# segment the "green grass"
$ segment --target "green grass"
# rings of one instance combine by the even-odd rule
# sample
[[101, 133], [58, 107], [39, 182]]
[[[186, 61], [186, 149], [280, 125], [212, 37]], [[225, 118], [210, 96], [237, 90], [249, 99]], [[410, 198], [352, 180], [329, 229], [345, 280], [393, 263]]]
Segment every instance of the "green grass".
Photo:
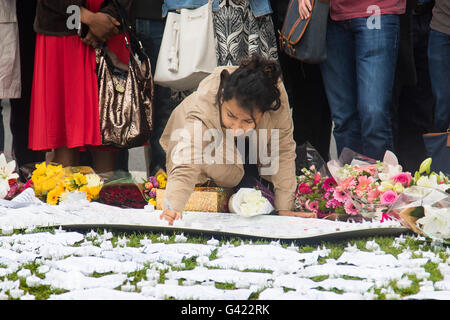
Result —
[[[414, 237], [404, 237], [405, 241], [397, 246], [393, 246], [395, 237], [372, 237], [362, 239], [353, 239], [336, 242], [327, 242], [311, 244], [294, 243], [300, 253], [308, 253], [325, 247], [329, 252], [327, 256], [318, 258], [318, 264], [324, 264], [329, 259], [338, 259], [349, 245], [354, 246], [363, 251], [370, 251], [366, 247], [368, 241], [375, 241], [381, 250], [396, 257], [407, 248], [413, 252], [413, 257], [421, 258], [422, 254], [415, 255], [416, 250], [431, 251], [439, 255], [442, 260], [449, 262], [449, 254], [445, 251], [446, 247], [440, 248], [433, 247], [430, 241], [419, 241]], [[161, 233], [127, 233], [113, 232], [113, 236], [110, 240], [115, 248], [119, 245], [119, 240], [126, 238], [126, 246], [136, 248], [141, 247], [141, 240], [146, 238], [154, 243], [175, 243], [176, 233], [167, 234], [168, 240], [160, 240]], [[419, 284], [422, 280], [413, 275], [407, 274], [408, 279], [412, 281], [411, 285], [406, 288], [399, 288], [396, 281], [391, 281], [387, 287], [371, 289], [378, 300], [388, 299], [385, 291], [393, 292], [402, 298], [417, 293], [420, 288]], [[43, 285], [31, 288], [27, 286], [25, 279], [19, 278], [16, 272], [0, 278], [0, 281], [8, 280], [13, 281], [20, 280], [19, 288], [30, 294], [34, 295], [37, 300], [46, 300], [53, 294], [60, 294], [66, 292], [65, 290], [56, 290], [47, 285]], [[159, 271], [158, 283], [163, 283], [167, 280], [166, 273], [172, 271], [192, 270], [198, 266], [197, 257], [190, 257], [182, 259], [184, 266], [171, 266]], [[431, 275], [427, 280], [434, 282], [444, 280], [438, 268], [438, 264], [428, 261], [422, 268]], [[236, 246], [243, 244], [269, 244], [271, 241], [261, 240], [253, 241], [236, 238], [227, 239], [219, 237], [220, 245], [227, 243]], [[128, 278], [134, 278], [130, 283], [134, 285], [143, 280], [147, 280], [146, 271], [151, 268], [151, 263], [144, 265], [143, 269], [127, 274]], [[44, 275], [38, 273], [38, 269], [42, 264], [34, 262], [21, 265], [18, 271], [25, 268], [30, 270], [32, 274], [43, 279]], [[193, 236], [187, 236], [187, 243], [193, 243], [206, 244], [211, 237]], [[101, 244], [100, 237], [106, 230], [94, 230], [99, 237], [87, 237], [83, 240], [92, 241], [95, 246]], [[229, 290], [236, 290], [236, 284], [215, 282], [215, 288]], [[329, 278], [328, 274], [309, 278], [318, 283], [317, 289], [324, 290], [320, 286], [320, 282]], [[248, 269], [243, 272], [255, 272], [272, 273], [272, 270], [260, 269]], [[54, 228], [37, 228], [32, 232], [47, 232], [54, 233]], [[265, 287], [252, 293], [249, 299], [256, 300]], [[214, 249], [209, 256], [209, 261], [217, 259], [218, 249]], [[94, 273], [91, 277], [100, 277], [111, 273], [104, 274]], [[281, 243], [282, 247], [287, 248], [292, 243]], [[23, 233], [25, 230], [14, 230], [14, 234]], [[337, 293], [343, 293], [339, 290], [333, 289], [329, 291]], [[343, 276], [344, 279], [359, 279], [353, 277]], [[7, 268], [7, 265], [0, 264], [0, 268]], [[286, 292], [294, 289], [288, 288], [283, 288]], [[183, 279], [179, 279], [179, 284], [183, 284]], [[79, 246], [81, 242], [73, 245]], [[207, 267], [214, 270], [214, 267]]]

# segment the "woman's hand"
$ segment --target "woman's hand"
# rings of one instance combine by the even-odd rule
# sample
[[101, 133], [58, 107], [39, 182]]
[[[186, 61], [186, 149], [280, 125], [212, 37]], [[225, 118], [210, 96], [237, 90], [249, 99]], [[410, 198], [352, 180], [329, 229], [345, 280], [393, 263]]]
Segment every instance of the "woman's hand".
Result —
[[283, 211], [279, 211], [279, 215], [282, 216], [292, 216], [304, 218], [317, 218], [317, 214], [313, 212], [298, 212], [285, 210]]
[[168, 221], [169, 223], [169, 225], [173, 225], [173, 223], [175, 220], [182, 219], [182, 213], [175, 210], [165, 209], [160, 216], [160, 219], [164, 219]]
[[312, 10], [312, 8], [310, 0], [299, 0], [299, 13], [301, 20], [309, 18]]
[[103, 42], [107, 42], [110, 38], [119, 33], [119, 29], [120, 23], [114, 18], [107, 14], [100, 12], [94, 13], [85, 8], [81, 8], [81, 22], [89, 26], [90, 31], [99, 41]]
[[98, 48], [100, 43], [99, 44], [99, 39], [93, 35], [94, 34], [90, 31], [89, 31], [86, 36], [87, 37], [81, 38], [81, 41], [85, 44], [90, 46], [94, 48]]

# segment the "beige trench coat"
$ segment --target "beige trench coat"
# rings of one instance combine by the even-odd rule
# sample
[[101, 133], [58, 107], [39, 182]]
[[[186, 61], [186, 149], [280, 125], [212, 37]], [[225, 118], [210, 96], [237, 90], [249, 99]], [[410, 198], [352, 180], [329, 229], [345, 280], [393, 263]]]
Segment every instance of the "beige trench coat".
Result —
[[[195, 187], [210, 181], [221, 187], [234, 187], [239, 184], [244, 174], [242, 162], [239, 152], [235, 146], [234, 140], [230, 143], [226, 143], [226, 138], [222, 137], [221, 143], [222, 149], [214, 149], [211, 153], [206, 153], [213, 140], [203, 139], [198, 133], [204, 133], [210, 129], [214, 132], [225, 132], [221, 125], [219, 110], [216, 104], [216, 96], [220, 82], [220, 72], [226, 68], [231, 74], [238, 67], [217, 67], [215, 71], [201, 82], [197, 91], [186, 98], [173, 112], [161, 137], [160, 142], [167, 155], [166, 165], [168, 177], [165, 195], [173, 209], [181, 212]], [[261, 177], [273, 183], [275, 195], [275, 206], [277, 210], [292, 210], [294, 203], [294, 195], [296, 188], [295, 154], [296, 144], [293, 138], [293, 124], [287, 94], [282, 81], [278, 84], [281, 94], [281, 107], [276, 111], [265, 112], [262, 117], [256, 129], [258, 140], [266, 136], [266, 146], [272, 159], [270, 163], [259, 155], [259, 149], [257, 155], [258, 168]], [[278, 164], [278, 170], [272, 174], [267, 174], [267, 168], [274, 168], [273, 163]], [[278, 157], [272, 152], [272, 146], [276, 146], [278, 140]], [[278, 135], [277, 141], [271, 134], [276, 131]], [[205, 154], [212, 154], [214, 158], [206, 159]], [[191, 162], [179, 159], [186, 159], [187, 155]]]
[[0, 99], [16, 98], [20, 98], [21, 94], [20, 54], [19, 47], [19, 32], [16, 17], [16, 0], [0, 0]]

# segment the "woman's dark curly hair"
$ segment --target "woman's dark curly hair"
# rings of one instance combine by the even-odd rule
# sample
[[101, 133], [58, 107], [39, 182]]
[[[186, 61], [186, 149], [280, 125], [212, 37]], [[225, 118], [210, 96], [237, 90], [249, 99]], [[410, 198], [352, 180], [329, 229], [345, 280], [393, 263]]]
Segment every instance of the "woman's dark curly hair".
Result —
[[274, 111], [279, 109], [281, 104], [280, 93], [278, 86], [278, 81], [281, 75], [280, 67], [276, 61], [264, 58], [259, 55], [255, 55], [242, 60], [238, 69], [231, 73], [225, 70], [221, 74], [221, 81], [216, 98], [219, 106], [224, 102], [234, 98], [242, 108], [249, 110], [252, 115], [255, 108], [263, 112], [270, 111]]

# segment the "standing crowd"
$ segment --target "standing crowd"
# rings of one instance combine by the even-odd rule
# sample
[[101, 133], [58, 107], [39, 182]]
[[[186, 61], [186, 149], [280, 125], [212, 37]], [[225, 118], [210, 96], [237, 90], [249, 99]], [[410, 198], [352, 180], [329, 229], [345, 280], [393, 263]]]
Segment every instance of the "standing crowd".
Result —
[[[414, 171], [427, 156], [422, 135], [431, 132], [446, 132], [450, 125], [450, 0], [331, 0], [326, 39], [327, 59], [321, 64], [309, 64], [292, 58], [280, 49], [278, 39], [291, 0], [211, 0], [212, 4], [217, 62], [218, 66], [238, 66], [246, 59], [255, 55], [277, 63], [292, 112], [293, 138], [297, 146], [309, 142], [317, 149], [325, 161], [329, 159], [330, 139], [333, 133], [339, 154], [345, 147], [371, 158], [381, 160], [386, 150], [394, 151], [405, 170]], [[13, 155], [19, 166], [47, 159], [65, 165], [90, 164], [99, 173], [128, 168], [128, 151], [102, 146], [99, 122], [95, 48], [106, 42], [119, 63], [128, 64], [129, 52], [125, 45], [124, 30], [118, 11], [111, 0], [0, 0], [0, 99], [10, 99]], [[209, 0], [119, 0], [126, 12], [155, 70], [163, 37], [168, 12], [184, 8], [199, 8]], [[155, 84], [153, 99], [153, 130], [147, 146], [150, 174], [166, 166], [166, 151], [159, 142], [174, 109], [192, 92], [181, 92]], [[88, 27], [83, 34], [67, 27], [69, 5], [79, 5], [81, 25]], [[311, 11], [312, 0], [298, 0], [300, 16], [307, 18]], [[0, 118], [0, 150], [4, 149], [4, 127]]]

